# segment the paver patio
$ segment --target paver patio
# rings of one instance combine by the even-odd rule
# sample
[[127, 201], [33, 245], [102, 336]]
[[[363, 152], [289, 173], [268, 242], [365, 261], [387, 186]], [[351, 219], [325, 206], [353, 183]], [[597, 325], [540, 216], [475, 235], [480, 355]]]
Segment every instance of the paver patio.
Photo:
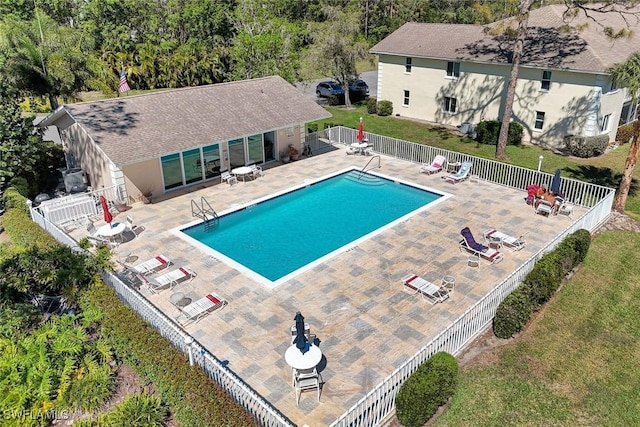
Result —
[[[560, 215], [548, 218], [534, 213], [534, 209], [524, 203], [525, 193], [482, 181], [448, 184], [441, 179], [442, 173], [429, 176], [418, 173], [419, 165], [382, 156], [382, 168], [374, 171], [452, 194], [450, 198], [271, 290], [185, 242], [169, 230], [192, 221], [190, 201], [203, 197], [219, 212], [350, 166], [362, 168], [371, 157], [346, 156], [343, 148], [265, 170], [265, 177], [231, 186], [225, 184], [194, 188], [191, 192], [149, 205], [137, 204], [127, 212], [144, 231], [115, 250], [121, 258], [130, 253], [142, 260], [161, 253], [168, 256], [176, 266], [187, 266], [199, 273], [197, 279], [156, 295], [142, 289], [147, 298], [171, 317], [177, 316], [177, 309], [170, 304], [169, 297], [178, 290], [194, 301], [212, 291], [230, 301], [228, 306], [184, 328], [221, 360], [228, 362], [228, 367], [297, 425], [321, 426], [330, 424], [514, 270], [570, 224], [573, 219]], [[324, 383], [320, 404], [313, 392], [304, 393], [297, 408], [289, 369], [282, 357], [290, 344], [290, 329], [296, 311], [301, 311], [313, 334], [317, 334], [324, 357], [319, 367]], [[516, 236], [526, 233], [527, 246], [517, 253], [503, 247], [505, 260], [492, 266], [484, 260], [479, 268], [467, 267], [468, 254], [459, 252], [460, 229], [468, 225], [480, 241], [483, 230], [493, 227]], [[410, 272], [438, 282], [445, 273], [456, 278], [455, 290], [446, 302], [431, 306], [419, 296], [403, 292], [400, 279]], [[290, 233], [296, 239], [296, 228], [308, 226], [303, 218], [296, 224], [273, 224], [273, 233]], [[83, 235], [82, 229], [72, 232], [76, 239]], [[124, 222], [124, 213], [115, 219]], [[574, 215], [580, 216], [584, 210], [578, 209]], [[380, 208], [384, 210], [384, 200], [380, 200]]]

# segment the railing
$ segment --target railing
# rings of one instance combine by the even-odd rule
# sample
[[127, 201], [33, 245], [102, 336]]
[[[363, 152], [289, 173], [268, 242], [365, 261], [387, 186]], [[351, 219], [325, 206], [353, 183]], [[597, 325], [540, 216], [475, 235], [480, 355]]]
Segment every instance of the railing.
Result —
[[[137, 312], [139, 316], [152, 325], [162, 336], [171, 341], [174, 346], [185, 354], [189, 354], [195, 364], [199, 365], [208, 376], [219, 385], [255, 419], [260, 425], [272, 427], [294, 427], [294, 424], [255, 391], [196, 340], [189, 345], [187, 339], [192, 337], [181, 329], [175, 322], [159, 310], [137, 291], [126, 284], [111, 272], [103, 271], [101, 275], [104, 282], [113, 288], [124, 302]], [[45, 218], [37, 209], [31, 208], [31, 218], [61, 243], [77, 250], [81, 250], [75, 241], [50, 221]]]
[[[455, 355], [483, 331], [490, 326], [498, 306], [523, 280], [543, 254], [554, 249], [567, 235], [579, 229], [594, 230], [609, 216], [615, 193], [614, 189], [569, 179], [561, 178], [561, 187], [568, 201], [590, 209], [570, 226], [561, 232], [549, 243], [534, 255], [433, 339], [412, 357], [341, 416], [330, 427], [377, 426], [395, 410], [395, 398], [400, 387], [417, 368], [421, 364], [438, 351], [445, 351]], [[418, 163], [427, 163], [437, 155], [442, 155], [450, 161], [471, 161], [473, 165], [473, 174], [484, 180], [500, 185], [523, 190], [530, 184], [535, 183], [550, 186], [553, 175], [476, 157], [378, 135], [366, 133], [366, 135], [375, 152], [393, 157]], [[341, 127], [325, 130], [326, 137], [333, 142], [349, 145], [357, 140], [357, 130]]]

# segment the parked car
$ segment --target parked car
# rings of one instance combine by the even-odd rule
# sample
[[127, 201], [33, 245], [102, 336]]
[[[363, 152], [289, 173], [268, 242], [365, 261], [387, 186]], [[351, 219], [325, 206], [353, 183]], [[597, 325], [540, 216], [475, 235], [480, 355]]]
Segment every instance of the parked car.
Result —
[[332, 95], [340, 96], [338, 95], [344, 95], [344, 91], [342, 87], [339, 83], [332, 81], [325, 81], [319, 83], [316, 87], [316, 95], [319, 97], [328, 97]]
[[349, 86], [350, 95], [354, 95], [362, 97], [365, 97], [369, 95], [369, 88], [366, 82], [362, 80], [357, 80], [352, 83]]

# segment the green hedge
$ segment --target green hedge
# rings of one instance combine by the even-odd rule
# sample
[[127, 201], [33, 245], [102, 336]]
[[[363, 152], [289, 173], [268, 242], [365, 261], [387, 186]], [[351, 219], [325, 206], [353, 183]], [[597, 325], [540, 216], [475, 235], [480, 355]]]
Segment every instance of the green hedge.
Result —
[[633, 124], [631, 123], [619, 127], [617, 131], [615, 140], [623, 144], [628, 143], [631, 139], [633, 135], [634, 131], [633, 130]]
[[[501, 122], [497, 120], [480, 121], [476, 127], [476, 141], [481, 144], [493, 145], [497, 145], [501, 124]], [[510, 122], [507, 140], [507, 145], [519, 145], [522, 143], [523, 133], [523, 129], [522, 125], [516, 122]]]
[[161, 395], [162, 399], [170, 405], [177, 421], [180, 426], [258, 426], [254, 419], [215, 383], [207, 377], [199, 367], [191, 367], [186, 356], [177, 349], [131, 309], [121, 302], [114, 290], [102, 283], [96, 283], [82, 295], [80, 303], [82, 310], [97, 309], [105, 314], [101, 324], [101, 335], [109, 341], [118, 356], [123, 359], [131, 366], [147, 381], [152, 382]]
[[396, 415], [402, 425], [410, 427], [419, 427], [424, 425], [436, 412], [455, 392], [458, 380], [458, 363], [452, 355], [444, 352], [439, 352], [423, 363], [407, 380], [400, 388], [396, 397]]
[[376, 114], [377, 112], [377, 99], [373, 97], [369, 97], [366, 104], [367, 112], [369, 114]]
[[604, 153], [609, 143], [609, 134], [604, 135], [590, 136], [579, 136], [569, 135], [564, 137], [564, 143], [571, 155], [583, 158], [587, 158], [597, 156]]
[[29, 209], [26, 203], [27, 199], [23, 196], [13, 187], [9, 187], [4, 193], [4, 199], [6, 211], [2, 217], [2, 225], [13, 243], [24, 248], [35, 246], [42, 248], [46, 248], [60, 245], [49, 233], [40, 227], [35, 225], [31, 219]]
[[568, 236], [552, 251], [546, 254], [538, 261], [519, 287], [502, 301], [497, 310], [493, 322], [494, 334], [500, 338], [509, 338], [520, 332], [524, 327], [534, 311], [538, 309], [551, 298], [569, 272], [584, 260], [588, 251], [591, 241], [590, 233], [583, 229], [575, 232]]
[[393, 112], [393, 105], [391, 101], [385, 100], [383, 100], [378, 102], [377, 107], [377, 114], [380, 116], [390, 116]]

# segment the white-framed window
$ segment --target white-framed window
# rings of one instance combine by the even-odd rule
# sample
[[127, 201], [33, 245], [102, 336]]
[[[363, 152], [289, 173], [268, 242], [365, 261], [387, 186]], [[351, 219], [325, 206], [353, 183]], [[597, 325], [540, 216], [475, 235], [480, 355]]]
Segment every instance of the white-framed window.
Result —
[[551, 75], [552, 75], [551, 71], [543, 71], [542, 76], [541, 85], [541, 89], [542, 91], [546, 91], [550, 90], [551, 82]]
[[458, 62], [448, 62], [447, 65], [447, 77], [452, 78], [458, 78], [460, 74], [460, 63]]
[[603, 133], [608, 133], [610, 129], [610, 124], [611, 114], [606, 114], [602, 119], [600, 126], [600, 132]]
[[408, 90], [404, 90], [403, 99], [403, 106], [409, 106], [410, 96], [410, 91]]
[[534, 129], [538, 130], [542, 130], [543, 128], [545, 117], [545, 112], [536, 111], [536, 116], [534, 125]]
[[405, 73], [411, 73], [412, 67], [412, 59], [411, 57], [407, 57], [406, 59], [405, 66]]
[[444, 97], [444, 111], [447, 113], [452, 114], [456, 113], [457, 109], [457, 99], [452, 97]]

